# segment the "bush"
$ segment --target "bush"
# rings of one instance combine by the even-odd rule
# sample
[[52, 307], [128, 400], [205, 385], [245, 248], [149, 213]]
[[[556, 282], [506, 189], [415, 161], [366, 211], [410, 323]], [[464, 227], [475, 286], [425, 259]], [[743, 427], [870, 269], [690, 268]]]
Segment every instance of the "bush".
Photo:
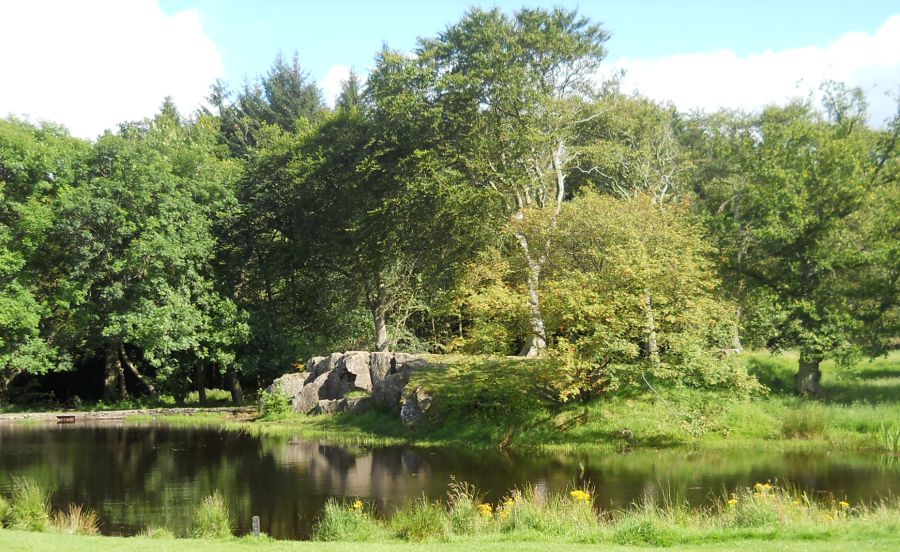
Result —
[[54, 529], [62, 533], [76, 535], [94, 535], [99, 533], [99, 520], [96, 512], [92, 510], [86, 510], [80, 505], [70, 504], [67, 512], [57, 512], [54, 514], [51, 522]]
[[215, 539], [222, 539], [232, 537], [233, 526], [228, 509], [227, 505], [219, 493], [215, 493], [205, 498], [195, 514], [194, 521], [194, 527], [192, 533], [192, 537], [196, 538]]
[[796, 439], [807, 439], [824, 435], [826, 432], [828, 424], [828, 412], [826, 408], [820, 405], [811, 404], [803, 405], [791, 410], [784, 419], [782, 425], [782, 434], [786, 437]]
[[390, 528], [392, 533], [402, 540], [418, 542], [435, 539], [442, 539], [448, 537], [448, 532], [445, 522], [444, 509], [438, 504], [430, 501], [423, 497], [395, 513], [390, 522]]
[[350, 505], [343, 504], [334, 499], [330, 499], [326, 504], [322, 515], [313, 530], [313, 540], [322, 541], [362, 542], [374, 540], [382, 534], [381, 528], [370, 512], [360, 500], [355, 501]]
[[290, 397], [286, 395], [279, 386], [271, 393], [262, 393], [260, 408], [261, 417], [266, 420], [276, 420], [286, 418], [292, 411], [292, 401]]
[[8, 526], [14, 529], [41, 532], [46, 531], [50, 524], [50, 515], [49, 494], [44, 492], [37, 482], [31, 479], [24, 479], [14, 478], [13, 483], [13, 489], [8, 516]]

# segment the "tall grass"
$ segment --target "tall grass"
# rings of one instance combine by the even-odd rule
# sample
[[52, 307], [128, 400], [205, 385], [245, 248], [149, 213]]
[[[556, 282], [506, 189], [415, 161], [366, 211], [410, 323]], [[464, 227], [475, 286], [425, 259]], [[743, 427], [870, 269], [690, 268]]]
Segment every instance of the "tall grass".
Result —
[[312, 536], [313, 540], [328, 541], [362, 542], [374, 540], [385, 535], [381, 525], [377, 523], [369, 506], [358, 500], [348, 505], [344, 504], [332, 498], [326, 503], [323, 513], [314, 527]]
[[876, 434], [877, 440], [881, 450], [894, 454], [900, 454], [900, 426], [887, 427], [882, 423]]
[[389, 530], [393, 536], [405, 541], [420, 542], [439, 539], [446, 539], [449, 535], [449, 522], [446, 509], [440, 504], [423, 497], [409, 504], [395, 513], [389, 523]]
[[2, 527], [6, 524], [10, 514], [11, 507], [8, 501], [2, 496], [0, 496], [0, 527]]
[[203, 499], [194, 516], [194, 524], [191, 537], [209, 539], [223, 539], [232, 537], [233, 525], [226, 502], [219, 493], [215, 493]]
[[13, 489], [7, 517], [9, 527], [15, 529], [40, 532], [48, 529], [50, 525], [50, 509], [49, 494], [44, 491], [36, 481], [26, 478], [14, 478], [13, 483]]
[[566, 493], [548, 494], [533, 486], [514, 490], [497, 503], [480, 503], [481, 495], [472, 486], [454, 483], [446, 501], [418, 500], [399, 510], [388, 520], [376, 518], [371, 510], [330, 502], [316, 530], [315, 539], [338, 541], [372, 541], [376, 536], [391, 537], [410, 542], [467, 540], [480, 538], [560, 542], [607, 543], [647, 546], [668, 546], [734, 538], [770, 538], [774, 531], [793, 533], [808, 538], [829, 538], [850, 524], [867, 524], [880, 528], [900, 527], [900, 501], [887, 501], [871, 506], [830, 499], [816, 501], [796, 490], [763, 483], [723, 496], [712, 506], [695, 508], [665, 500], [660, 504], [649, 498], [631, 507], [613, 512], [599, 511], [594, 507], [590, 489], [573, 489]]
[[96, 512], [92, 510], [86, 510], [80, 505], [70, 504], [67, 510], [54, 513], [51, 520], [51, 525], [56, 531], [67, 534], [88, 535], [94, 535], [99, 533], [99, 520]]
[[802, 404], [789, 411], [782, 421], [782, 432], [785, 437], [796, 439], [809, 439], [823, 436], [827, 433], [828, 425], [828, 411], [824, 406], [817, 404]]

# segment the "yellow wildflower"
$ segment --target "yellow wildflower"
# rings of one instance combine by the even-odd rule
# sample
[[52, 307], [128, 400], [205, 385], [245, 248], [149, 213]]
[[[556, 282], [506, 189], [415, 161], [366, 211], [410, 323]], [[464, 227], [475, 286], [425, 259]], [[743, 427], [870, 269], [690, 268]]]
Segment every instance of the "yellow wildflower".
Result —
[[733, 506], [737, 503], [737, 499], [733, 498], [732, 498], [728, 500], [727, 503], [729, 506]]
[[850, 505], [848, 502], [844, 501], [841, 501], [840, 500], [839, 505], [841, 508], [842, 509], [847, 509], [851, 506]]
[[358, 511], [362, 509], [363, 507], [363, 503], [362, 501], [357, 499], [353, 502], [352, 506], [352, 510], [354, 511]]
[[478, 511], [483, 517], [487, 518], [493, 516], [493, 508], [490, 504], [482, 503], [477, 506]]
[[509, 510], [505, 509], [500, 511], [500, 515], [501, 519], [507, 519], [509, 516]]
[[799, 506], [801, 505], [801, 501], [798, 499], [794, 499], [792, 502], [793, 505], [795, 506]]
[[579, 502], [586, 501], [590, 500], [591, 496], [588, 492], [581, 490], [574, 490], [570, 492], [570, 496], [576, 501]]

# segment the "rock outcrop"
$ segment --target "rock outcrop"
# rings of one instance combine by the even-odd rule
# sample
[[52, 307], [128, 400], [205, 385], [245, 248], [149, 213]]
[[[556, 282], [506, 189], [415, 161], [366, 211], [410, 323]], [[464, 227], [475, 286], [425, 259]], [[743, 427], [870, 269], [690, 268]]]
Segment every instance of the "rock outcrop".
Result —
[[400, 414], [403, 425], [412, 426], [424, 421], [427, 417], [433, 401], [433, 396], [422, 387], [417, 387], [407, 393], [402, 405]]
[[305, 365], [306, 370], [298, 373], [287, 374], [277, 379], [265, 390], [272, 394], [276, 389], [290, 397], [294, 411], [306, 414], [342, 412], [347, 411], [356, 413], [365, 411], [373, 406], [400, 412], [405, 424], [411, 425], [423, 420], [431, 404], [431, 396], [419, 388], [405, 395], [405, 390], [413, 374], [428, 367], [428, 363], [424, 358], [405, 353], [348, 351], [310, 358]]

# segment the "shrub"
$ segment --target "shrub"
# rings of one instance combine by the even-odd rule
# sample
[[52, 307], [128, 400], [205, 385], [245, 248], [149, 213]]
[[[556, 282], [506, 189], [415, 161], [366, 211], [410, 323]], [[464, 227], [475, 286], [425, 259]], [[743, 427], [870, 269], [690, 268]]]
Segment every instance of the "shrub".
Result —
[[99, 520], [96, 512], [92, 510], [86, 510], [80, 505], [70, 504], [68, 510], [64, 512], [57, 512], [54, 514], [51, 522], [54, 529], [62, 533], [77, 535], [94, 535], [99, 533]]
[[37, 482], [31, 479], [23, 478], [24, 479], [14, 478], [13, 483], [13, 489], [8, 517], [8, 526], [15, 529], [40, 532], [46, 531], [50, 523], [50, 515], [49, 494], [44, 492]]
[[192, 535], [195, 538], [205, 538], [207, 539], [216, 538], [220, 539], [232, 537], [233, 526], [228, 509], [227, 505], [219, 493], [215, 492], [214, 494], [207, 497], [203, 500], [194, 517], [194, 525]]
[[313, 540], [326, 541], [363, 542], [373, 540], [382, 534], [381, 529], [371, 512], [362, 501], [357, 500], [349, 505], [343, 504], [334, 499], [330, 499], [326, 504], [322, 515], [313, 530]]
[[446, 538], [448, 534], [443, 507], [438, 504], [430, 501], [423, 497], [395, 513], [390, 522], [390, 528], [392, 533], [402, 540], [420, 542], [428, 540]]
[[808, 404], [793, 409], [787, 414], [782, 423], [782, 434], [786, 437], [796, 439], [807, 439], [824, 435], [827, 429], [828, 423], [828, 412], [822, 405]]
[[292, 411], [292, 402], [290, 397], [286, 395], [279, 386], [271, 393], [263, 393], [261, 398], [260, 409], [261, 417], [266, 420], [276, 420], [286, 418]]

